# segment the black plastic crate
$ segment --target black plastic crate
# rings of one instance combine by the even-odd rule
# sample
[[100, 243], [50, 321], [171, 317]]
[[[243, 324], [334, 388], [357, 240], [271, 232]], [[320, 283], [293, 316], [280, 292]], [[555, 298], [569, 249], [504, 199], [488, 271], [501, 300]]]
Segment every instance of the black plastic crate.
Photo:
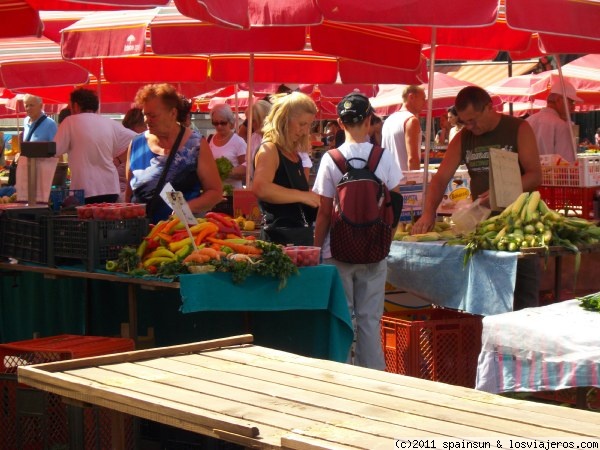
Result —
[[101, 267], [108, 259], [116, 259], [121, 249], [126, 246], [138, 246], [148, 232], [148, 220], [144, 218], [108, 221], [108, 220], [81, 219], [65, 216], [56, 216], [51, 219], [48, 226], [49, 232], [48, 261], [49, 265], [71, 264], [74, 260], [81, 261], [89, 272]]
[[13, 258], [19, 261], [24, 261], [43, 264], [48, 263], [47, 242], [47, 216], [42, 215], [28, 220], [15, 218], [3, 214], [0, 218], [0, 256], [8, 258]]

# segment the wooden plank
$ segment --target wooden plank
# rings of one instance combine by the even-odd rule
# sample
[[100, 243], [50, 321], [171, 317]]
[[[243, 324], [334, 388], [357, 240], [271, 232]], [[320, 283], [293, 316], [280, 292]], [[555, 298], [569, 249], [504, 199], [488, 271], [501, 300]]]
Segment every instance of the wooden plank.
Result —
[[81, 278], [92, 279], [123, 283], [135, 284], [145, 286], [149, 286], [157, 288], [166, 288], [179, 289], [180, 285], [179, 282], [173, 282], [149, 280], [142, 278], [113, 275], [104, 273], [80, 271], [56, 268], [44, 266], [35, 266], [19, 264], [13, 264], [0, 262], [0, 270], [27, 272], [39, 273], [47, 276], [58, 277]]
[[[391, 439], [399, 435], [414, 435], [423, 431], [423, 422], [432, 422], [431, 428], [436, 430], [436, 436], [444, 436], [444, 431], [456, 433], [456, 426], [448, 427], [436, 420], [416, 417], [382, 409], [382, 413], [391, 414], [390, 420], [384, 423], [366, 416], [361, 417], [360, 413], [364, 407], [360, 403], [341, 400], [330, 395], [320, 395], [321, 401], [319, 406], [309, 403], [305, 398], [313, 392], [286, 386], [280, 386], [274, 381], [262, 382], [255, 377], [252, 372], [240, 375], [228, 373], [228, 369], [223, 371], [206, 368], [167, 359], [161, 359], [126, 365], [112, 366], [110, 369], [133, 376], [160, 382], [184, 390], [179, 394], [169, 391], [173, 397], [184, 403], [190, 399], [190, 391], [214, 396], [215, 407], [222, 399], [261, 409], [257, 412], [240, 411], [246, 417], [251, 417], [260, 425], [264, 416], [270, 425], [288, 429], [298, 428], [309, 425], [315, 421], [326, 423], [339, 423], [348, 428], [356, 428], [369, 433], [384, 436]], [[400, 416], [404, 416], [404, 424], [397, 423]], [[305, 423], [299, 422], [297, 418], [308, 419]], [[466, 427], [462, 428], [465, 433], [473, 431]], [[140, 366], [146, 366], [146, 372], [142, 371]], [[367, 407], [372, 411], [374, 407]]]
[[488, 408], [488, 405], [509, 407], [536, 413], [541, 413], [556, 417], [575, 420], [588, 423], [591, 419], [593, 424], [597, 424], [598, 415], [591, 414], [587, 411], [510, 398], [473, 389], [407, 376], [382, 371], [372, 370], [341, 363], [323, 364], [322, 360], [306, 358], [300, 355], [294, 355], [277, 350], [258, 346], [253, 346], [243, 353], [281, 361], [293, 362], [293, 364], [306, 366], [314, 369], [331, 371], [338, 373], [342, 376], [356, 376], [377, 382], [383, 382], [400, 389], [410, 388], [439, 395], [446, 398], [451, 397], [482, 403], [481, 408]]
[[[251, 344], [253, 341], [253, 336], [249, 334], [210, 340], [194, 343], [126, 352], [85, 358], [81, 358], [63, 361], [53, 362], [35, 365], [47, 372], [72, 370], [77, 368], [84, 367], [106, 365], [125, 362], [132, 362], [147, 359], [173, 355], [207, 351], [219, 349], [223, 347]], [[18, 375], [22, 367], [34, 367], [32, 366], [20, 366], [17, 370]]]
[[[433, 418], [404, 413], [389, 407], [380, 407], [357, 400], [349, 400], [336, 396], [336, 387], [324, 382], [317, 388], [314, 380], [304, 380], [296, 376], [280, 378], [280, 373], [273, 375], [270, 371], [238, 364], [214, 364], [213, 358], [204, 358], [200, 355], [189, 355], [184, 358], [170, 358], [140, 362], [137, 366], [145, 366], [157, 369], [160, 372], [148, 372], [143, 376], [151, 377], [170, 372], [174, 377], [164, 381], [170, 385], [191, 386], [193, 380], [203, 392], [218, 396], [226, 396], [231, 399], [248, 404], [255, 404], [273, 410], [273, 414], [284, 413], [284, 420], [296, 414], [311, 420], [337, 424], [341, 427], [352, 428], [359, 426], [362, 430], [392, 439], [398, 436], [418, 435], [456, 437], [461, 435], [488, 437], [490, 431], [473, 429], [472, 427], [447, 422], [442, 412], [439, 417]], [[127, 372], [132, 375], [141, 375], [139, 368], [131, 369]], [[294, 429], [284, 422], [277, 425]], [[176, 382], [175, 375], [181, 376], [180, 381]], [[241, 386], [238, 391], [230, 386]], [[354, 389], [349, 386], [339, 389]], [[503, 437], [513, 437], [512, 433]]]
[[[329, 442], [325, 443], [319, 439], [315, 439], [311, 437], [304, 436], [292, 433], [281, 438], [281, 447], [285, 450], [355, 450], [359, 447], [353, 446], [347, 446], [336, 443]], [[391, 448], [389, 441], [387, 444], [387, 449]]]
[[[147, 418], [148, 413], [152, 417], [167, 416], [179, 421], [196, 424], [211, 430], [216, 429], [226, 430], [232, 433], [250, 437], [256, 437], [260, 431], [256, 426], [243, 419], [239, 420], [228, 415], [216, 413], [201, 407], [202, 403], [198, 403], [193, 406], [185, 405], [166, 399], [159, 398], [150, 391], [145, 394], [138, 392], [131, 392], [126, 384], [115, 379], [114, 386], [109, 386], [76, 377], [69, 374], [57, 373], [49, 374], [32, 366], [27, 366], [27, 370], [22, 373], [25, 384], [66, 397], [91, 403], [117, 410], [141, 417]], [[123, 410], [123, 404], [128, 408]]]
[[[516, 401], [503, 405], [483, 404], [477, 401], [461, 398], [459, 392], [469, 392], [473, 390], [457, 387], [459, 394], [451, 395], [441, 395], [416, 388], [410, 389], [402, 388], [397, 390], [388, 385], [381, 386], [378, 380], [366, 379], [361, 376], [349, 375], [348, 372], [361, 374], [374, 372], [370, 377], [380, 377], [381, 381], [402, 378], [410, 378], [341, 364], [314, 360], [304, 366], [308, 359], [295, 355], [282, 357], [280, 353], [258, 349], [254, 347], [237, 351], [225, 350], [216, 354], [206, 355], [230, 361], [236, 360], [249, 366], [257, 366], [279, 372], [276, 378], [280, 380], [283, 374], [294, 376], [301, 372], [304, 378], [327, 381], [331, 387], [335, 384], [342, 388], [339, 395], [343, 398], [348, 395], [356, 393], [347, 386], [361, 386], [361, 390], [371, 392], [366, 402], [376, 402], [380, 406], [387, 404], [390, 396], [401, 394], [406, 397], [395, 398], [397, 403], [401, 398], [403, 411], [417, 414], [424, 411], [419, 405], [428, 405], [435, 408], [438, 414], [444, 411], [443, 407], [451, 410], [450, 421], [463, 423], [475, 426], [480, 422], [485, 422], [486, 427], [489, 426], [491, 418], [508, 420], [512, 422], [511, 432], [516, 433], [522, 424], [526, 429], [533, 425], [549, 431], [551, 437], [564, 433], [573, 436], [575, 429], [579, 435], [598, 437], [600, 430], [600, 416], [586, 411], [579, 411], [577, 419], [569, 418], [568, 414], [558, 417], [545, 413], [561, 407], [550, 405], [541, 405], [536, 412], [527, 410], [521, 411], [516, 419], [514, 410], [519, 408], [520, 402]], [[424, 384], [442, 384], [416, 379], [412, 380]], [[475, 423], [461, 421], [474, 417], [478, 418]], [[371, 395], [376, 392], [386, 394], [382, 396]], [[412, 400], [417, 403], [407, 403], [406, 400]], [[332, 367], [340, 371], [329, 371]], [[462, 414], [469, 413], [468, 417]]]

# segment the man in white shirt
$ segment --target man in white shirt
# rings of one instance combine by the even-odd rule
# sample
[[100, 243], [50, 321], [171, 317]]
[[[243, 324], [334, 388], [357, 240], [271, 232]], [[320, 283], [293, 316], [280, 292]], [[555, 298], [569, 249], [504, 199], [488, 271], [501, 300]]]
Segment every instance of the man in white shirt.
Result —
[[97, 114], [99, 103], [98, 97], [94, 91], [79, 88], [73, 91], [70, 96], [70, 103], [71, 115], [62, 122], [55, 137], [57, 149], [57, 156], [68, 153], [71, 176], [71, 189], [84, 190], [85, 204], [101, 202], [116, 202], [119, 196], [120, 188], [118, 173], [113, 161], [130, 143], [136, 132], [125, 128], [121, 123]]
[[[567, 120], [567, 114], [562, 93], [562, 88], [560, 83], [555, 83], [552, 88], [547, 100], [547, 106], [526, 119], [530, 124], [534, 131], [540, 155], [558, 154], [564, 160], [570, 162], [574, 162], [576, 158], [574, 149], [574, 145], [569, 128], [571, 125]], [[570, 82], [565, 81], [565, 95], [569, 109], [572, 113], [575, 102], [583, 101], [576, 94], [576, 90]]]
[[420, 86], [414, 85], [410, 85], [405, 88], [402, 95], [403, 103], [402, 108], [388, 117], [384, 122], [382, 130], [382, 147], [392, 152], [396, 164], [402, 172], [409, 170], [419, 170], [421, 157], [421, 142], [422, 132], [418, 116], [426, 105], [426, 95], [424, 91]]

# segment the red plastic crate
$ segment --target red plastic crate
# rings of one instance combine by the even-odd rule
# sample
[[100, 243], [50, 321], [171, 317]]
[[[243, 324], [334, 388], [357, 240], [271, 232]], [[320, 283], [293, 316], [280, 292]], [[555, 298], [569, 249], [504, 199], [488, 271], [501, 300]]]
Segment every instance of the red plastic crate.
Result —
[[386, 371], [456, 385], [474, 388], [477, 369], [477, 362], [481, 347], [482, 317], [453, 310], [438, 308], [426, 308], [426, 309], [386, 312], [381, 319], [381, 335], [386, 364]]
[[579, 217], [586, 219], [599, 219], [594, 217], [594, 207], [593, 202], [595, 193], [600, 187], [577, 187], [549, 186], [543, 185], [538, 189], [542, 198], [549, 208], [566, 214], [573, 213]]
[[[17, 367], [48, 362], [96, 356], [135, 350], [135, 345], [132, 339], [70, 335], [66, 334], [50, 337], [0, 344], [0, 424], [0, 441], [2, 450], [22, 449], [33, 450], [48, 448], [69, 448], [69, 434], [67, 407], [60, 396], [31, 388], [17, 382]], [[84, 435], [85, 449], [111, 448], [110, 417], [104, 408], [84, 408]], [[134, 443], [133, 421], [129, 419], [126, 423], [128, 428], [132, 448]]]

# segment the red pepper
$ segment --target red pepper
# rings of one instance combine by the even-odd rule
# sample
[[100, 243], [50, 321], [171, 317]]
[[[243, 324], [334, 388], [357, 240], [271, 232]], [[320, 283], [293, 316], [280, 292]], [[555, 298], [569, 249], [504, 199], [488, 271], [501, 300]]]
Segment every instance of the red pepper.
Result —
[[187, 230], [183, 229], [185, 230], [178, 231], [174, 233], [173, 234], [171, 237], [171, 242], [176, 242], [186, 238], [188, 235]]
[[236, 233], [235, 228], [229, 224], [223, 222], [218, 219], [216, 219], [212, 217], [206, 219], [208, 220], [208, 221], [214, 224], [218, 227], [220, 233], [222, 233], [225, 235], [231, 233]]
[[146, 251], [156, 249], [158, 246], [159, 248], [160, 243], [158, 240], [154, 240], [154, 238], [144, 238], [146, 239], [148, 243], [146, 249]]

